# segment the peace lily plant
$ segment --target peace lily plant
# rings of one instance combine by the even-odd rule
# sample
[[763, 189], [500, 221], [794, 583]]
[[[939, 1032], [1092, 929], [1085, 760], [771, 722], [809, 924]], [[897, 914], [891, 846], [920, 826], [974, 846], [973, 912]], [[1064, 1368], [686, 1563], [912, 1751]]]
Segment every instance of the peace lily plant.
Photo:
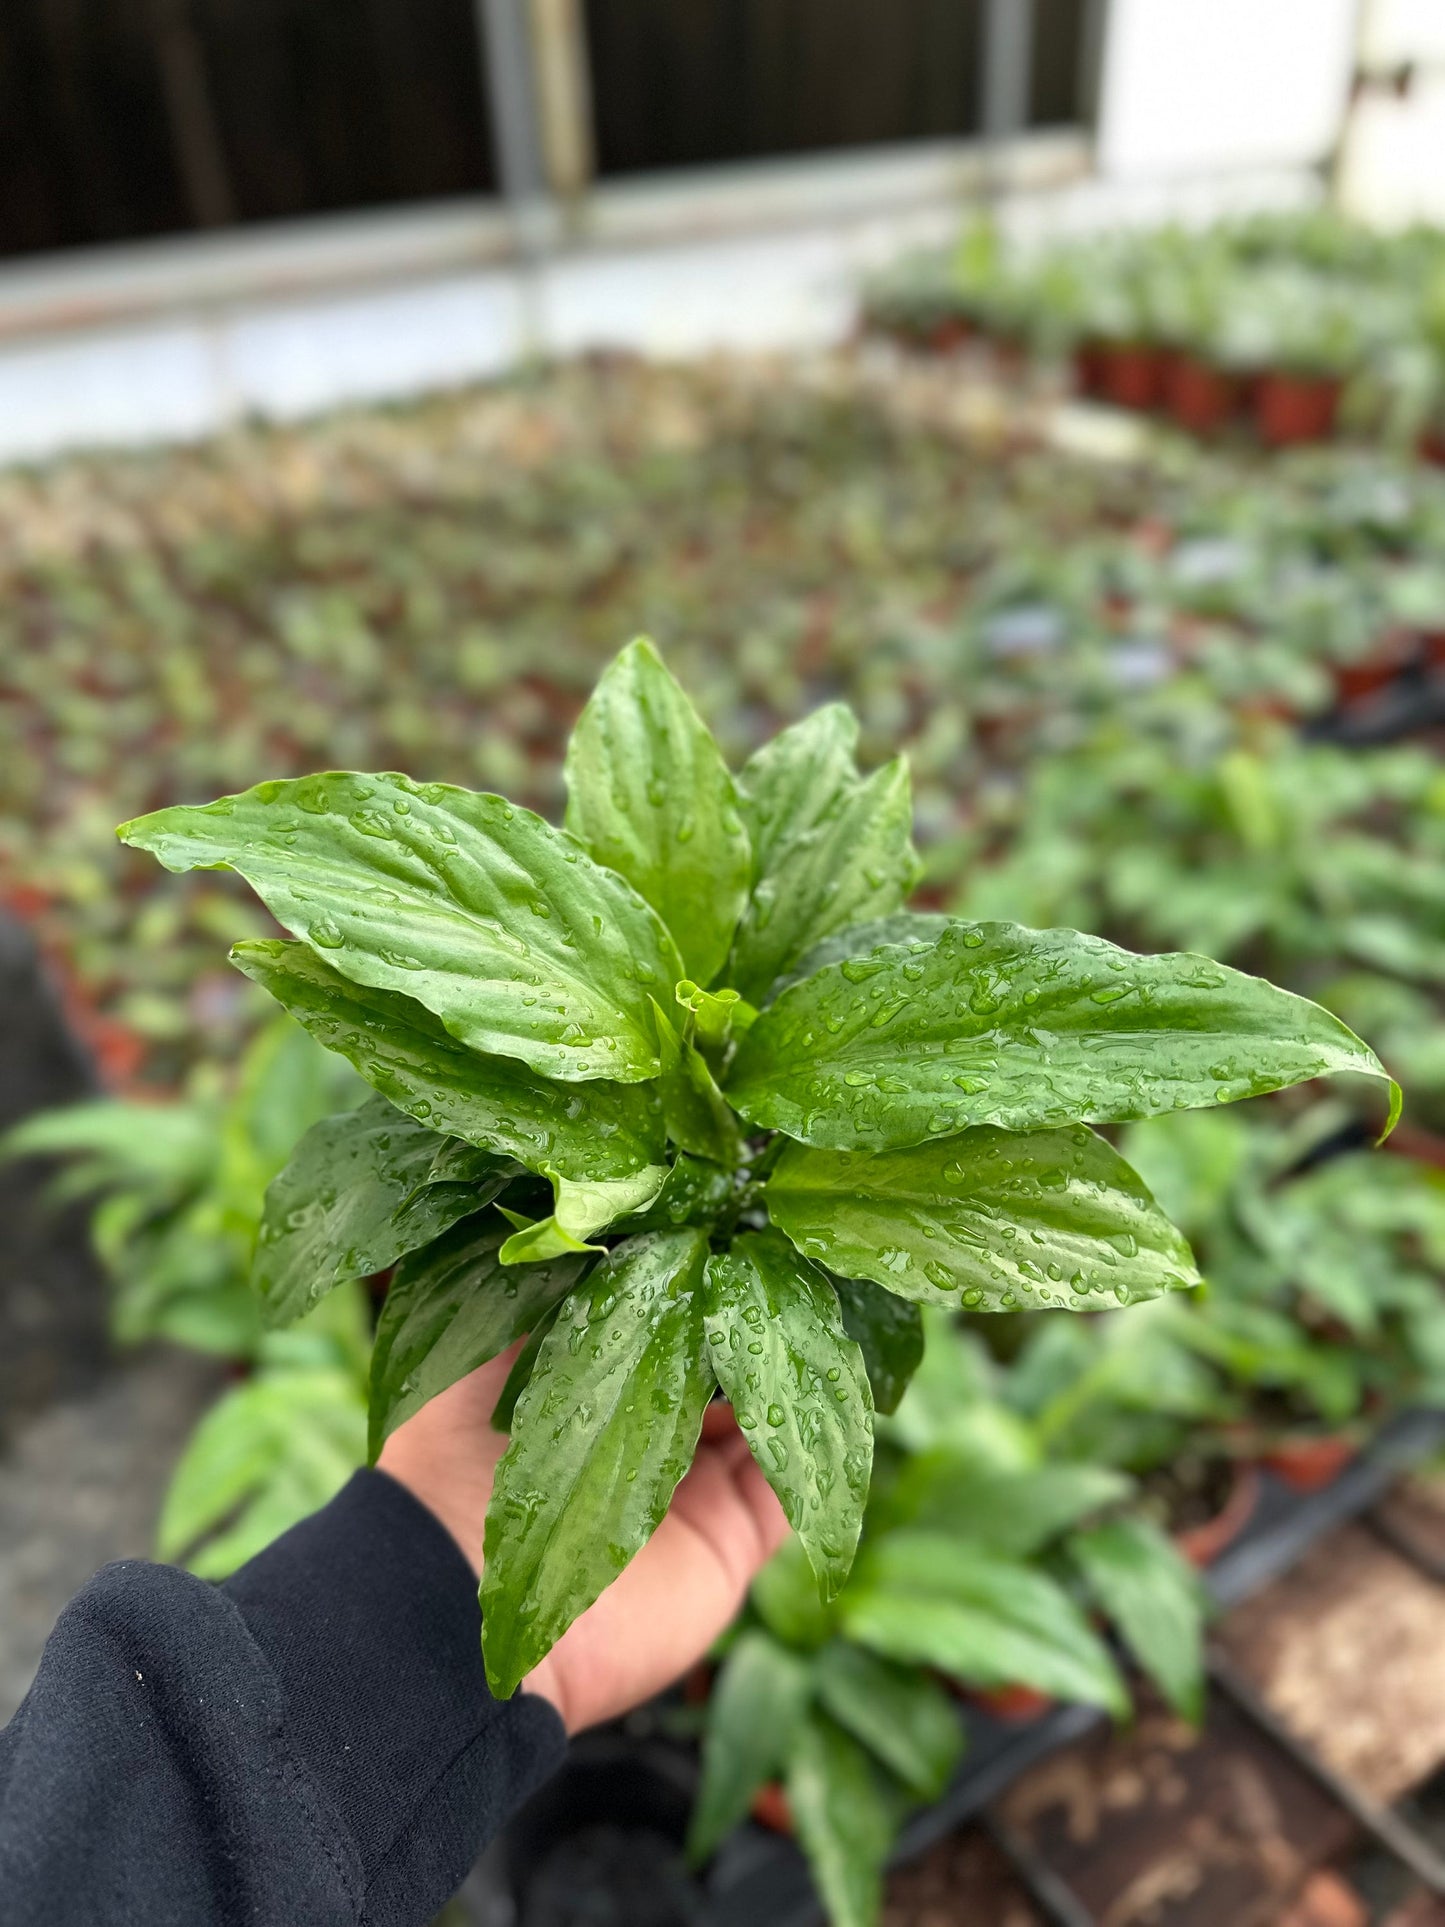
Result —
[[486, 1667], [495, 1692], [507, 1695], [648, 1540], [691, 1460], [708, 1402], [720, 1387], [781, 1501], [825, 1597], [847, 1578], [870, 1485], [874, 1405], [892, 1406], [919, 1351], [918, 1307], [1104, 1309], [1196, 1283], [1192, 1253], [1133, 1170], [1090, 1126], [1231, 1101], [1337, 1071], [1386, 1076], [1374, 1053], [1321, 1007], [1195, 955], [1134, 956], [1086, 934], [905, 912], [918, 872], [904, 762], [859, 774], [854, 717], [826, 706], [764, 745], [736, 776], [649, 642], [637, 641], [607, 669], [578, 723], [568, 754], [565, 828], [494, 796], [390, 774], [322, 773], [136, 819], [119, 833], [175, 871], [228, 867], [245, 877], [293, 940], [237, 943], [232, 960], [375, 1089], [361, 1107], [315, 1124], [269, 1191], [254, 1277], [269, 1322], [289, 1324], [343, 1282], [396, 1267], [376, 1332], [370, 1387], [370, 1450], [437, 1392], [528, 1334], [495, 1420], [511, 1433], [487, 1519], [482, 1604]]

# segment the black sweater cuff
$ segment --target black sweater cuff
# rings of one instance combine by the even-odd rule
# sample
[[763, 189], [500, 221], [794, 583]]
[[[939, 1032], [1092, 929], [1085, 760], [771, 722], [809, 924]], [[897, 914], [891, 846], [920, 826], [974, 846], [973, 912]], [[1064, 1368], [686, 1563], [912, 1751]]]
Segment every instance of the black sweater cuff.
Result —
[[566, 1744], [563, 1723], [548, 1702], [530, 1694], [496, 1702], [485, 1681], [475, 1578], [456, 1543], [431, 1513], [384, 1472], [362, 1471], [320, 1513], [296, 1526], [224, 1585], [281, 1685], [288, 1738], [294, 1752], [350, 1837], [362, 1869], [366, 1919], [427, 1919], [457, 1889], [484, 1844], [517, 1806], [560, 1762]]

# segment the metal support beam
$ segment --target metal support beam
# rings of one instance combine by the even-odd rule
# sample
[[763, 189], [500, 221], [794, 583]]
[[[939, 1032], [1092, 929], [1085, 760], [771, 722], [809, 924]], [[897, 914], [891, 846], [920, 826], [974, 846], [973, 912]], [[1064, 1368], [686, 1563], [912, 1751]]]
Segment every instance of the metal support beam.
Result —
[[548, 225], [548, 193], [537, 101], [537, 88], [530, 34], [529, 0], [476, 0], [478, 28], [486, 53], [485, 67], [501, 193], [511, 216], [520, 252], [530, 256], [541, 252]]
[[1034, 0], [986, 0], [982, 65], [981, 128], [986, 141], [994, 144], [1019, 134], [1028, 124], [1034, 21]]

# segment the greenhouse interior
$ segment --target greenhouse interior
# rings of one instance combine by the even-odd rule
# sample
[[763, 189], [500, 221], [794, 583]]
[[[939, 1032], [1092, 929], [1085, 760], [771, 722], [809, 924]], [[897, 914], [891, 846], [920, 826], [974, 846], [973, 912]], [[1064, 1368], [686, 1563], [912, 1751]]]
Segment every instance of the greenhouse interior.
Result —
[[521, 1927], [1445, 1927], [1445, 18], [1425, 0], [466, 0], [76, 7], [12, 0], [0, 51], [15, 107], [0, 143], [0, 1388], [0, 1917], [17, 1927], [324, 1922]]

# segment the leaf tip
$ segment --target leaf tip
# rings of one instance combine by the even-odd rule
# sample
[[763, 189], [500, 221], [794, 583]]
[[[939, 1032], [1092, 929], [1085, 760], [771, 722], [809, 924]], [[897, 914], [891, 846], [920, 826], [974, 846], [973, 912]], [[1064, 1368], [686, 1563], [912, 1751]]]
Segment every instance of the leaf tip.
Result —
[[1389, 1081], [1389, 1107], [1387, 1119], [1383, 1129], [1376, 1141], [1376, 1146], [1382, 1146], [1389, 1138], [1400, 1120], [1403, 1110], [1403, 1091], [1399, 1081], [1390, 1076]]

